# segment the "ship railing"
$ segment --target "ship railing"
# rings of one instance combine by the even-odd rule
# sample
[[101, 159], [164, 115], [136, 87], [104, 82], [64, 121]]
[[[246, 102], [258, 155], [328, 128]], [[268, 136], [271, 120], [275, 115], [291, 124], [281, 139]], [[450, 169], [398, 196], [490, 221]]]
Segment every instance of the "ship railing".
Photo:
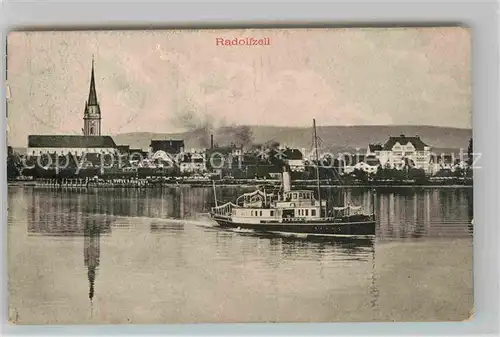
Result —
[[242, 205], [245, 207], [253, 207], [253, 205], [252, 204], [260, 202], [262, 203], [269, 202], [275, 198], [274, 194], [270, 194], [265, 192], [258, 189], [254, 191], [242, 194], [236, 201], [237, 206], [238, 205]]
[[212, 207], [212, 213], [218, 215], [226, 216], [231, 215], [232, 211], [233, 208], [237, 208], [238, 206], [235, 204], [231, 202], [227, 202], [227, 203], [218, 206]]

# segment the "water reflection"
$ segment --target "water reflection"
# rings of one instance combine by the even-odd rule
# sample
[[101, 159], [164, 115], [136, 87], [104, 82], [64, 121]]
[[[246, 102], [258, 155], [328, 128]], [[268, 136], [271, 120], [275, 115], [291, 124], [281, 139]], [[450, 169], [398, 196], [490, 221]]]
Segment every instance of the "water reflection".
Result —
[[[306, 254], [306, 258], [318, 260], [339, 258], [343, 260], [366, 260], [368, 255], [374, 250], [374, 239], [363, 239], [320, 236], [309, 236], [305, 238], [284, 237], [279, 239], [273, 238], [271, 234], [266, 236], [271, 239], [271, 246], [279, 246], [282, 254], [288, 257], [299, 254]], [[259, 235], [265, 238], [266, 235]]]
[[100, 241], [101, 227], [99, 223], [94, 219], [88, 219], [85, 224], [84, 239], [84, 263], [87, 268], [87, 272], [89, 284], [89, 298], [92, 303], [94, 295], [95, 288], [95, 281], [97, 269], [99, 267], [100, 257]]
[[194, 217], [199, 212], [206, 212], [210, 209], [212, 200], [212, 194], [209, 188], [198, 188], [180, 187], [176, 188], [171, 187], [159, 189], [130, 189], [126, 188], [120, 189], [92, 189], [87, 193], [93, 193], [98, 194], [109, 203], [105, 213], [110, 215], [131, 217], [172, 218], [181, 219]]
[[112, 218], [100, 215], [109, 211], [113, 212], [113, 203], [102, 203], [102, 197], [98, 194], [92, 193], [88, 194], [76, 193], [69, 191], [56, 191], [49, 197], [44, 193], [32, 193], [32, 203], [28, 209], [28, 233], [31, 235], [52, 236], [79, 237], [83, 236], [83, 251], [84, 265], [87, 270], [87, 275], [89, 287], [88, 295], [91, 305], [95, 292], [95, 283], [97, 271], [100, 263], [100, 242], [101, 234], [111, 234], [111, 230]]
[[[84, 307], [88, 319], [88, 302], [97, 309], [101, 320], [101, 311], [97, 304], [102, 297], [121, 307], [113, 312], [115, 322], [124, 322], [123, 312], [139, 321], [149, 323], [199, 321], [245, 321], [342, 320], [348, 312], [353, 320], [379, 318], [390, 313], [398, 313], [400, 308], [418, 302], [418, 307], [426, 308], [429, 301], [449, 303], [451, 297], [469, 296], [468, 288], [459, 282], [470, 275], [467, 262], [471, 255], [470, 240], [455, 240], [462, 237], [471, 238], [470, 221], [472, 217], [472, 189], [417, 189], [380, 191], [373, 200], [369, 192], [362, 189], [350, 189], [350, 198], [366, 207], [374, 207], [378, 215], [377, 234], [375, 239], [334, 238], [322, 236], [294, 237], [215, 229], [203, 213], [207, 212], [213, 203], [212, 189], [192, 188], [145, 190], [50, 190], [9, 187], [9, 228], [20, 247], [10, 258], [10, 265], [27, 266], [10, 270], [20, 280], [38, 280], [40, 275], [47, 280], [43, 287], [30, 293], [31, 284], [17, 282], [16, 306], [24, 308], [28, 294], [41, 294], [37, 301], [43, 304], [50, 295], [50, 310], [58, 311], [58, 317], [65, 315], [63, 299], [76, 302], [74, 311]], [[221, 199], [230, 200], [244, 191], [224, 188], [220, 192]], [[438, 285], [439, 293], [422, 289], [422, 283], [433, 287], [432, 281]], [[441, 285], [449, 279], [453, 281], [449, 295]], [[80, 317], [73, 312], [61, 321], [71, 322]], [[302, 317], [298, 315], [293, 303], [299, 303]], [[52, 261], [38, 268], [43, 261]], [[64, 270], [55, 267], [67, 264]], [[409, 310], [406, 317], [413, 317]], [[151, 314], [156, 320], [148, 320]]]
[[[398, 189], [377, 193], [375, 200], [375, 207], [378, 218], [377, 225], [377, 237], [384, 239], [395, 238], [447, 237], [466, 237], [471, 235], [470, 223], [473, 216], [472, 201], [472, 189], [468, 188], [411, 188], [407, 189]], [[368, 209], [372, 207], [372, 200], [367, 197], [368, 192], [353, 190], [352, 196], [354, 201]]]
[[31, 203], [26, 209], [28, 222], [27, 227], [28, 233], [33, 235], [54, 236], [80, 236], [84, 235], [89, 222], [96, 222], [100, 228], [100, 232], [108, 234], [111, 233], [112, 218], [100, 215], [103, 211], [114, 204], [103, 202], [103, 198], [96, 194], [86, 194], [64, 191], [56, 191], [51, 194], [46, 193], [31, 193]]
[[373, 309], [378, 312], [378, 306], [379, 290], [377, 286], [377, 279], [376, 274], [377, 276], [376, 265], [375, 251], [375, 247], [373, 244], [372, 248], [371, 271], [371, 280], [370, 289], [371, 299], [370, 304], [372, 309]]
[[150, 232], [153, 233], [169, 232], [176, 231], [182, 231], [184, 228], [184, 223], [182, 222], [171, 222], [157, 221], [159, 222], [153, 221], [150, 225]]
[[[161, 220], [172, 219], [197, 219], [199, 214], [208, 212], [213, 203], [213, 193], [210, 188], [182, 188], [146, 189], [111, 189], [80, 191], [37, 191], [27, 195], [32, 199], [28, 211], [28, 232], [48, 235], [75, 235], [83, 232], [83, 219], [90, 214], [94, 216], [102, 216], [103, 232], [110, 231], [109, 223], [115, 217], [141, 217], [160, 220], [150, 223], [151, 232], [182, 230], [183, 222], [166, 222]], [[377, 238], [388, 238], [455, 237], [470, 236], [472, 230], [471, 221], [473, 217], [472, 188], [416, 188], [385, 190], [379, 191], [374, 198], [369, 190], [358, 188], [348, 189], [348, 198], [367, 209], [375, 209], [378, 218], [377, 229]], [[249, 188], [239, 188], [222, 188], [217, 193], [221, 201], [230, 201]], [[333, 199], [335, 192], [328, 192]]]

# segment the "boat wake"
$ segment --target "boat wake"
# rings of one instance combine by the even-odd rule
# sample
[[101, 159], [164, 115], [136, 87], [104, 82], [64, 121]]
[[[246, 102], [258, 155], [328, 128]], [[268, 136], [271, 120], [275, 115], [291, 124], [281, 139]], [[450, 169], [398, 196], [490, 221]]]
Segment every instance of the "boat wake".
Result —
[[297, 238], [301, 238], [305, 239], [307, 238], [309, 234], [302, 233], [286, 232], [275, 231], [271, 231], [267, 233], [270, 233], [279, 236]]
[[202, 227], [220, 231], [227, 232], [242, 234], [251, 234], [258, 233], [251, 229], [235, 228], [220, 227], [217, 223], [213, 222], [211, 223], [198, 223], [197, 227]]
[[238, 228], [227, 229], [230, 231], [237, 233], [255, 233], [255, 231], [251, 229], [247, 229], [241, 228], [238, 227]]
[[337, 234], [315, 233], [304, 233], [288, 232], [272, 231], [267, 232], [263, 232], [264, 234], [281, 237], [287, 238], [306, 239], [331, 240], [373, 240], [375, 237], [375, 235], [343, 235]]
[[197, 221], [195, 225], [198, 227], [209, 228], [217, 229], [219, 227], [216, 223], [201, 221]]

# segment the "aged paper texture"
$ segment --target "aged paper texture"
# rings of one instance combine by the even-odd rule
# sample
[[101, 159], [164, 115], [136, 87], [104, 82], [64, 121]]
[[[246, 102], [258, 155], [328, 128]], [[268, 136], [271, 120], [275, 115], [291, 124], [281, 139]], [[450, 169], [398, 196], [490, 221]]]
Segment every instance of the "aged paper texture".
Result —
[[9, 320], [15, 324], [133, 324], [271, 322], [465, 321], [473, 314], [472, 260], [473, 214], [472, 173], [481, 157], [472, 151], [471, 101], [471, 32], [461, 27], [429, 28], [358, 28], [12, 32], [8, 37], [7, 101], [8, 107], [8, 260]]

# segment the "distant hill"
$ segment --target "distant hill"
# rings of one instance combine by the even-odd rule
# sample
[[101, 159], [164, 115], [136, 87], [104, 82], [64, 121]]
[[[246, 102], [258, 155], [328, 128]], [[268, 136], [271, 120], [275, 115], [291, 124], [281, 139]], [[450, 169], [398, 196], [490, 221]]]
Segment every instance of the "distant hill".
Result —
[[[457, 151], [461, 148], [467, 151], [468, 143], [472, 135], [472, 130], [445, 127], [425, 126], [392, 126], [318, 126], [317, 131], [318, 136], [321, 140], [321, 147], [333, 151], [352, 151], [359, 147], [363, 152], [369, 143], [384, 143], [391, 136], [398, 136], [402, 134], [409, 136], [418, 136], [436, 152], [448, 152]], [[248, 145], [253, 144], [262, 144], [269, 141], [274, 141], [293, 147], [303, 148], [307, 150], [312, 149], [312, 128], [263, 126], [235, 126], [222, 128], [213, 132], [215, 144], [221, 146], [227, 145], [231, 143]], [[116, 144], [125, 144], [135, 148], [147, 149], [151, 139], [184, 139], [186, 148], [198, 148], [209, 147], [211, 131], [201, 129], [180, 133], [156, 133], [142, 132], [113, 135]]]

